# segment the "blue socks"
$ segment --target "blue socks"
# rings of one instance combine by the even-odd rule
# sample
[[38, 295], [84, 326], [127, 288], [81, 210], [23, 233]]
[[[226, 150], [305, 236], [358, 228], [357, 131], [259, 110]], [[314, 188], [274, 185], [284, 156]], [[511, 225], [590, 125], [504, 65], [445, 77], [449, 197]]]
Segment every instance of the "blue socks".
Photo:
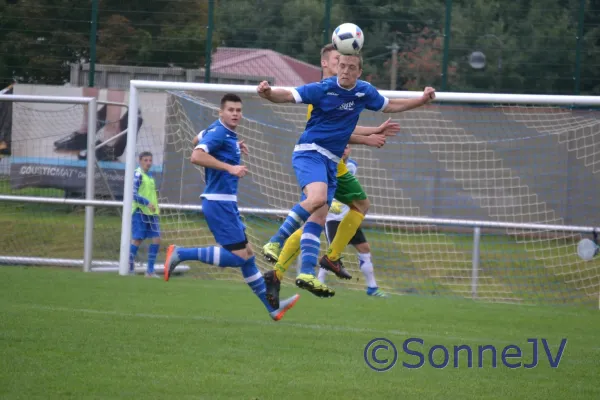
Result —
[[221, 267], [236, 267], [240, 268], [245, 281], [258, 298], [259, 298], [269, 312], [276, 310], [270, 306], [266, 298], [266, 285], [263, 277], [256, 265], [254, 256], [246, 260], [221, 247], [212, 246], [203, 248], [180, 248], [176, 251], [180, 261], [184, 261], [193, 260]]
[[313, 222], [307, 222], [304, 226], [303, 232], [300, 243], [301, 253], [301, 268], [300, 272], [303, 274], [309, 274], [314, 275], [314, 269], [317, 264], [320, 247], [320, 238], [323, 228], [321, 225]]
[[154, 273], [154, 266], [159, 250], [159, 244], [155, 244], [153, 243], [149, 245], [148, 258], [147, 273], [150, 274]]
[[261, 273], [256, 266], [255, 261], [255, 257], [251, 256], [245, 263], [241, 268], [242, 274], [245, 281], [258, 298], [259, 298], [269, 312], [276, 311], [270, 305], [266, 298], [266, 285], [263, 277]]
[[270, 240], [270, 242], [278, 242], [282, 246], [289, 236], [302, 226], [303, 223], [308, 219], [310, 215], [300, 204], [296, 204], [291, 210], [283, 223], [280, 227], [278, 231]]
[[[148, 252], [148, 256], [147, 273], [150, 274], [154, 273], [154, 267], [157, 256], [159, 251], [160, 245], [153, 243], [149, 245]], [[137, 253], [140, 247], [130, 243], [129, 263], [129, 272], [134, 272], [134, 264]]]
[[180, 248], [176, 251], [180, 261], [186, 261], [191, 260], [196, 261], [200, 261], [204, 263], [221, 267], [242, 267], [246, 263], [244, 259], [236, 255], [221, 247], [213, 246], [200, 248]]
[[133, 272], [134, 270], [134, 263], [137, 252], [139, 248], [139, 247], [133, 244], [130, 244], [129, 263], [129, 272]]

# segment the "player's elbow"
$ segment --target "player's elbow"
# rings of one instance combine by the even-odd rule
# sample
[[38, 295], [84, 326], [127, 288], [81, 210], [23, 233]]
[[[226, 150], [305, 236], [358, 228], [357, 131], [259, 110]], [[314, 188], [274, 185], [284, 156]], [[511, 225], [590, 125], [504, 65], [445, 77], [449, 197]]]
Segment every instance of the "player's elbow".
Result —
[[203, 165], [203, 161], [202, 163], [204, 153], [202, 150], [198, 149], [197, 149], [193, 151], [190, 160], [190, 162], [196, 165], [202, 166]]

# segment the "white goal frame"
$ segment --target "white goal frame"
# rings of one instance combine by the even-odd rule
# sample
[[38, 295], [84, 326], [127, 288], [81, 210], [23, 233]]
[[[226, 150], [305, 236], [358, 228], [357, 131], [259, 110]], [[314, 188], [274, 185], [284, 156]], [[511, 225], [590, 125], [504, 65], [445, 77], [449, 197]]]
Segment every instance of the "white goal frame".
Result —
[[[129, 107], [126, 158], [126, 168], [124, 181], [123, 216], [130, 215], [133, 201], [133, 191], [128, 189], [133, 187], [134, 171], [136, 164], [136, 133], [138, 128], [139, 90], [168, 90], [218, 92], [230, 92], [242, 94], [256, 94], [256, 86], [246, 85], [194, 83], [136, 80], [130, 80]], [[457, 219], [444, 219], [368, 214], [365, 219], [392, 222], [406, 222], [452, 226], [468, 227], [473, 228], [473, 247], [472, 292], [473, 297], [477, 297], [477, 277], [479, 261], [479, 245], [481, 228], [506, 228], [540, 230], [549, 230], [561, 232], [600, 233], [600, 227], [510, 223]], [[568, 105], [600, 106], [600, 96], [531, 95], [444, 92], [437, 93], [435, 102], [450, 103], [494, 103], [540, 105]], [[131, 232], [131, 218], [123, 218], [122, 223], [119, 266], [119, 275], [127, 275]], [[240, 214], [252, 213], [259, 215], [287, 215], [288, 210], [245, 208], [241, 207]], [[422, 92], [380, 90], [381, 94], [389, 98], [416, 98], [421, 96]], [[202, 207], [198, 205], [160, 204], [161, 208], [202, 211]], [[277, 87], [290, 90], [290, 87]]]

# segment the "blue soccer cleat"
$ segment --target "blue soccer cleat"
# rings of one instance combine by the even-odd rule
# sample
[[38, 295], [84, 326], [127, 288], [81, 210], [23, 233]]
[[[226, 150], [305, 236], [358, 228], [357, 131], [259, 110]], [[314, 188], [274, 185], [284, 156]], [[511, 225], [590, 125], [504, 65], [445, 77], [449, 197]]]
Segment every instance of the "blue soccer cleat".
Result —
[[373, 288], [367, 288], [367, 295], [369, 296], [386, 298], [389, 296], [387, 294], [377, 287]]

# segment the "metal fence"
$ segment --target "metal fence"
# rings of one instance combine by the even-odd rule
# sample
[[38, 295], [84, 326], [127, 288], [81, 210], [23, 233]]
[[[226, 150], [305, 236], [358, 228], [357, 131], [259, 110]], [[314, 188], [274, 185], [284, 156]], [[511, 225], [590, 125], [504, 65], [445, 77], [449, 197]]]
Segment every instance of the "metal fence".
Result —
[[[265, 76], [286, 85], [318, 79], [320, 46], [330, 41], [332, 30], [340, 23], [351, 21], [364, 28], [365, 37], [363, 77], [379, 88], [397, 90], [417, 90], [429, 84], [443, 91], [563, 94], [597, 94], [600, 90], [600, 70], [597, 65], [600, 36], [600, 12], [594, 8], [595, 3], [582, 0], [513, 1], [463, 2], [450, 0], [416, 1], [366, 0], [359, 2], [347, 0], [309, 0], [300, 2], [269, 0], [161, 0], [150, 4], [110, 0], [64, 1], [59, 2], [17, 0], [0, 4], [3, 26], [0, 30], [0, 82], [6, 85], [13, 82], [61, 84], [69, 82], [88, 86], [121, 87], [123, 79], [148, 79], [235, 83], [252, 82]], [[117, 70], [123, 65], [138, 70], [133, 78]], [[72, 71], [80, 75], [74, 80]]]

